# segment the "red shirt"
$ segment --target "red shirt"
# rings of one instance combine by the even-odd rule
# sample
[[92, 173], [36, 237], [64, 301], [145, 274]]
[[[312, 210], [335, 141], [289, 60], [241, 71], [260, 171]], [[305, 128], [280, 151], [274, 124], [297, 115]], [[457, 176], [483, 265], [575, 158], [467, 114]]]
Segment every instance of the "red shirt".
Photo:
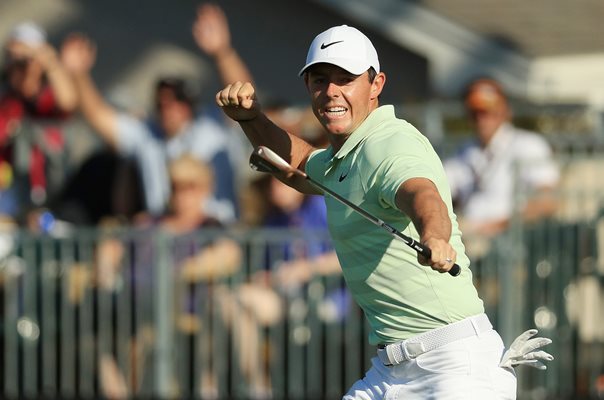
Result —
[[[35, 99], [28, 101], [9, 91], [0, 95], [0, 163], [7, 163], [12, 166], [13, 156], [11, 136], [22, 121], [26, 118], [32, 122], [47, 120], [63, 121], [68, 115], [58, 108], [54, 94], [50, 86], [45, 86]], [[46, 184], [44, 151], [62, 151], [64, 146], [63, 135], [59, 125], [46, 125], [42, 125], [42, 137], [32, 144], [29, 163], [30, 187], [35, 188], [46, 189]]]

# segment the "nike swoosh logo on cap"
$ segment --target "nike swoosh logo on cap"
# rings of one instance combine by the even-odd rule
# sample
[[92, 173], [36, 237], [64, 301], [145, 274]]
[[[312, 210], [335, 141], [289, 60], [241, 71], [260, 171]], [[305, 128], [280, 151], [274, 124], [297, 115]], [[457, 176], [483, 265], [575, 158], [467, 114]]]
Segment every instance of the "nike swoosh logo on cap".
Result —
[[343, 42], [343, 40], [339, 41], [335, 41], [327, 44], [323, 43], [321, 44], [320, 49], [325, 49], [335, 44]]
[[341, 174], [339, 178], [339, 182], [342, 182], [347, 176], [350, 171], [349, 169], [345, 174], [343, 173]]

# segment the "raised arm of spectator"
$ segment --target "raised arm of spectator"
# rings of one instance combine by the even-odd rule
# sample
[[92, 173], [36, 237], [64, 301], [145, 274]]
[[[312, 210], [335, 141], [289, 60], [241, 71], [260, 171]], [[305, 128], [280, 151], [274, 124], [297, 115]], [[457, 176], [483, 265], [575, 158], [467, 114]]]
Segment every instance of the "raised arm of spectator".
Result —
[[559, 203], [557, 189], [559, 184], [560, 174], [559, 166], [555, 160], [551, 147], [544, 139], [538, 140], [536, 135], [533, 144], [524, 156], [524, 161], [520, 163], [520, 178], [523, 184], [529, 188], [527, 201], [522, 210], [522, 216], [525, 221], [535, 221], [542, 218], [552, 217], [558, 209]]
[[45, 69], [47, 80], [53, 91], [58, 107], [65, 112], [74, 112], [77, 106], [78, 98], [74, 83], [68, 72], [64, 67], [55, 49], [50, 44], [45, 44], [36, 51], [35, 56]]
[[327, 276], [341, 274], [341, 266], [334, 250], [321, 254], [315, 257], [304, 258], [300, 258], [285, 262], [279, 265], [274, 274], [274, 280], [282, 287], [288, 288], [297, 287], [309, 281], [315, 276]]
[[202, 4], [197, 11], [197, 16], [193, 26], [193, 36], [199, 48], [207, 54], [214, 60], [222, 81], [224, 85], [236, 82], [252, 82], [252, 76], [247, 67], [231, 44], [231, 36], [227, 19], [223, 11], [218, 5], [212, 4]]
[[54, 47], [47, 43], [32, 46], [20, 41], [14, 41], [8, 45], [8, 50], [12, 56], [17, 58], [22, 57], [33, 59], [38, 62], [45, 74], [51, 88], [59, 110], [69, 113], [75, 110], [77, 106], [77, 94], [75, 86], [69, 74], [62, 64]]
[[85, 118], [95, 131], [102, 136], [105, 141], [110, 145], [115, 148], [117, 147], [117, 111], [104, 100], [94, 82], [90, 74], [90, 72], [96, 60], [96, 47], [89, 39], [82, 35], [78, 34], [72, 34], [65, 41], [62, 48], [62, 55], [63, 63], [72, 76], [76, 87], [79, 98], [79, 106]]

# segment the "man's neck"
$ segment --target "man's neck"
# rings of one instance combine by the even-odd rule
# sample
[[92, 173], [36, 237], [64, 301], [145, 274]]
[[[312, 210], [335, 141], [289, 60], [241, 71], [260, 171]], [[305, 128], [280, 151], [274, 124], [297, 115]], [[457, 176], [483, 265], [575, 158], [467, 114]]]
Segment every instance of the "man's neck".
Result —
[[166, 136], [166, 137], [171, 138], [172, 138], [176, 137], [184, 132], [191, 123], [191, 121], [183, 121], [183, 122], [173, 129], [169, 130], [165, 130]]
[[349, 133], [345, 134], [329, 134], [328, 137], [329, 141], [331, 145], [334, 150], [334, 153], [337, 153], [339, 151], [346, 141], [351, 134], [352, 133]]
[[499, 125], [493, 134], [489, 137], [487, 141], [483, 142], [481, 142], [482, 146], [483, 149], [487, 149], [497, 144], [494, 144], [498, 142], [505, 139], [503, 138], [507, 135], [505, 133], [510, 125], [508, 122], [504, 122], [500, 125]]

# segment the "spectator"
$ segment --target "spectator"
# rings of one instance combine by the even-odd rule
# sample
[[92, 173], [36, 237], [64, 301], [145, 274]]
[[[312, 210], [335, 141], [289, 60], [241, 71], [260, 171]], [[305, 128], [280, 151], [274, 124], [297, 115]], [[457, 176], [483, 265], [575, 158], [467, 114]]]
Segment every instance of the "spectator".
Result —
[[134, 160], [123, 157], [107, 148], [100, 148], [87, 157], [67, 179], [61, 191], [49, 205], [50, 212], [58, 220], [73, 226], [97, 226], [107, 219], [119, 219], [125, 222], [131, 222], [137, 217], [144, 213], [144, 194], [141, 186], [139, 169]]
[[508, 225], [514, 210], [515, 195], [526, 192], [528, 198], [520, 211], [525, 220], [533, 220], [554, 214], [556, 207], [556, 203], [553, 197], [553, 190], [557, 183], [559, 174], [558, 169], [552, 158], [552, 152], [547, 142], [538, 134], [515, 127], [511, 121], [511, 113], [507, 98], [500, 84], [493, 80], [484, 78], [474, 81], [469, 85], [464, 98], [468, 114], [475, 129], [476, 136], [462, 147], [454, 157], [445, 161], [444, 165], [450, 184], [456, 212], [460, 215], [464, 233], [491, 236], [503, 231]]
[[[327, 231], [327, 215], [324, 201], [320, 196], [303, 194], [286, 185], [271, 175], [263, 176], [252, 182], [252, 190], [256, 192], [255, 196], [261, 199], [255, 203], [261, 203], [263, 208], [256, 207], [255, 211], [263, 216], [256, 222], [264, 228], [273, 229], [289, 229], [295, 231], [301, 231], [302, 237], [298, 240], [288, 241], [271, 246], [267, 250], [266, 257], [261, 274], [274, 270], [276, 276], [256, 281], [271, 282], [286, 292], [296, 289], [307, 282], [315, 275], [323, 276], [341, 273], [340, 265], [329, 241], [318, 240], [316, 236], [317, 231]], [[270, 264], [275, 261], [275, 265]]]
[[[214, 355], [213, 347], [216, 340], [209, 329], [208, 321], [201, 322], [201, 314], [210, 313], [209, 319], [217, 319], [219, 315], [213, 315], [212, 301], [222, 302], [221, 294], [227, 290], [220, 284], [220, 280], [237, 273], [241, 262], [241, 251], [239, 245], [233, 240], [219, 236], [212, 240], [202, 239], [195, 234], [205, 229], [219, 228], [223, 225], [217, 220], [206, 214], [198, 205], [211, 197], [214, 185], [214, 180], [211, 168], [190, 155], [185, 155], [170, 163], [169, 168], [170, 181], [172, 186], [169, 212], [159, 222], [159, 228], [175, 236], [172, 253], [178, 270], [178, 275], [182, 281], [177, 323], [181, 333], [188, 341], [192, 354], [196, 354], [195, 349], [201, 346], [203, 376], [202, 395], [212, 394], [216, 387], [216, 379], [211, 360]], [[180, 388], [186, 392], [194, 388]]]
[[[144, 230], [157, 228], [175, 238], [173, 251], [170, 253], [178, 267], [178, 274], [185, 282], [192, 283], [203, 281], [211, 281], [218, 278], [231, 275], [238, 269], [241, 257], [241, 253], [238, 245], [230, 239], [218, 240], [210, 243], [198, 240], [195, 236], [200, 230], [209, 229], [223, 228], [222, 222], [204, 212], [204, 207], [198, 207], [212, 197], [214, 185], [213, 171], [209, 165], [188, 154], [184, 155], [170, 162], [168, 166], [169, 180], [172, 188], [168, 211], [150, 226], [146, 225], [139, 227]], [[153, 260], [143, 259], [142, 263], [149, 263]]]
[[[63, 122], [77, 105], [76, 91], [68, 74], [60, 63], [56, 50], [48, 43], [46, 34], [41, 27], [30, 21], [14, 25], [3, 47], [3, 59], [0, 68], [0, 225], [3, 258], [15, 251], [11, 230], [17, 227], [16, 223], [28, 220], [30, 209], [44, 206], [49, 197], [53, 196], [62, 183], [64, 154]], [[0, 278], [0, 320], [4, 321], [5, 296], [4, 280]], [[4, 365], [5, 341], [3, 328], [0, 333], [0, 364]]]
[[[273, 280], [280, 289], [289, 295], [296, 294], [307, 282], [318, 276], [341, 275], [341, 269], [337, 256], [328, 240], [317, 240], [316, 235], [318, 231], [327, 231], [327, 212], [324, 200], [321, 196], [311, 195], [305, 195], [282, 182], [273, 176], [269, 176], [269, 211], [265, 217], [264, 226], [268, 228], [288, 228], [294, 230], [301, 230], [304, 237], [300, 240], [294, 240], [285, 244], [281, 252], [283, 259], [275, 270]], [[341, 321], [347, 314], [351, 301], [349, 294], [345, 287], [339, 284], [327, 290], [323, 303], [328, 305], [330, 310], [335, 311], [329, 315], [323, 315], [327, 321]]]
[[[330, 244], [316, 235], [319, 230], [327, 230], [327, 218], [324, 200], [319, 196], [305, 195], [291, 188], [272, 176], [263, 176], [250, 184], [250, 189], [259, 200], [250, 204], [262, 204], [262, 208], [255, 207], [254, 211], [262, 216], [256, 222], [265, 228], [288, 229], [301, 232], [301, 238], [271, 241], [266, 246], [266, 251], [260, 253], [250, 248], [250, 254], [259, 256], [250, 258], [252, 273], [249, 282], [240, 285], [236, 291], [224, 296], [227, 314], [225, 318], [239, 324], [239, 328], [233, 331], [240, 334], [237, 340], [241, 367], [255, 396], [269, 398], [272, 392], [270, 374], [272, 370], [270, 357], [271, 351], [263, 352], [263, 348], [270, 348], [271, 344], [263, 334], [266, 328], [273, 326], [283, 319], [284, 302], [301, 300], [297, 296], [306, 283], [316, 276], [339, 275], [341, 271], [337, 257]], [[351, 301], [348, 293], [340, 284], [330, 285], [321, 304], [326, 322], [341, 320], [348, 311]], [[289, 319], [290, 323], [303, 324], [299, 316], [292, 315]]]
[[288, 286], [304, 283], [310, 279], [315, 273], [320, 275], [339, 274], [341, 270], [334, 251], [329, 243], [313, 239], [318, 231], [327, 231], [327, 215], [324, 201], [321, 196], [303, 194], [288, 186], [273, 176], [268, 176], [268, 211], [264, 220], [263, 226], [267, 228], [287, 228], [295, 230], [302, 230], [305, 237], [300, 241], [293, 241], [286, 244], [282, 252], [284, 260], [277, 271], [278, 283], [283, 286]]
[[47, 41], [45, 32], [37, 25], [31, 22], [23, 22], [13, 28], [4, 47], [4, 62], [2, 68], [2, 82], [0, 88], [0, 213], [13, 217], [19, 216], [29, 208], [43, 206], [49, 197], [55, 195], [62, 183], [65, 165], [65, 143], [62, 131], [62, 126], [65, 119], [77, 107], [77, 93], [69, 75], [62, 65], [56, 51]]
[[[169, 163], [168, 172], [172, 188], [169, 211], [151, 226], [141, 227], [145, 233], [156, 233], [157, 229], [167, 235], [174, 275], [178, 283], [175, 320], [182, 343], [189, 347], [191, 354], [196, 354], [196, 348], [202, 347], [204, 375], [201, 380], [208, 383], [208, 391], [215, 383], [214, 371], [208, 369], [212, 355], [212, 333], [201, 319], [203, 315], [213, 312], [211, 296], [220, 302], [219, 293], [224, 291], [218, 281], [237, 272], [241, 261], [241, 250], [236, 242], [225, 237], [211, 235], [207, 238], [199, 236], [200, 232], [222, 227], [219, 221], [207, 215], [199, 205], [212, 196], [213, 184], [212, 168], [191, 155], [186, 154]], [[151, 305], [154, 292], [152, 268], [163, 267], [156, 260], [155, 240], [126, 240], [128, 247], [124, 247], [125, 240], [109, 237], [102, 241], [97, 250], [97, 286], [105, 291], [117, 290], [123, 273], [122, 264], [125, 259], [131, 259], [134, 265], [133, 271], [137, 297], [145, 299], [147, 305]], [[103, 354], [100, 373], [106, 383], [116, 382], [103, 387], [104, 394], [108, 396], [115, 391], [123, 397], [129, 390], [118, 382], [132, 382], [132, 387], [139, 387], [140, 383], [124, 378], [117, 365], [108, 354]], [[143, 326], [137, 334], [139, 344], [145, 343], [151, 327]], [[146, 357], [149, 353], [149, 348], [138, 350]], [[186, 393], [194, 389], [182, 387], [182, 381], [180, 391]], [[152, 371], [141, 371], [141, 376], [147, 376]], [[152, 311], [148, 310], [140, 315], [150, 315]], [[154, 237], [150, 234], [141, 237]]]
[[[224, 126], [210, 118], [194, 118], [195, 99], [186, 81], [179, 76], [165, 77], [158, 80], [155, 90], [155, 118], [150, 121], [143, 121], [131, 115], [121, 113], [109, 105], [100, 95], [90, 75], [90, 71], [95, 61], [96, 52], [92, 42], [80, 35], [73, 35], [65, 42], [65, 62], [74, 77], [80, 98], [82, 111], [86, 119], [105, 141], [122, 154], [132, 156], [136, 159], [142, 176], [146, 207], [150, 213], [157, 216], [165, 210], [170, 192], [166, 167], [167, 162], [187, 152], [211, 164], [217, 176], [216, 201], [207, 202], [208, 210], [224, 222], [233, 219], [235, 211], [235, 177], [229, 153], [228, 134]], [[226, 19], [217, 6], [205, 5], [200, 7], [193, 30], [194, 37], [200, 48], [207, 51], [214, 60], [223, 79], [250, 79], [247, 69], [231, 45]]]

